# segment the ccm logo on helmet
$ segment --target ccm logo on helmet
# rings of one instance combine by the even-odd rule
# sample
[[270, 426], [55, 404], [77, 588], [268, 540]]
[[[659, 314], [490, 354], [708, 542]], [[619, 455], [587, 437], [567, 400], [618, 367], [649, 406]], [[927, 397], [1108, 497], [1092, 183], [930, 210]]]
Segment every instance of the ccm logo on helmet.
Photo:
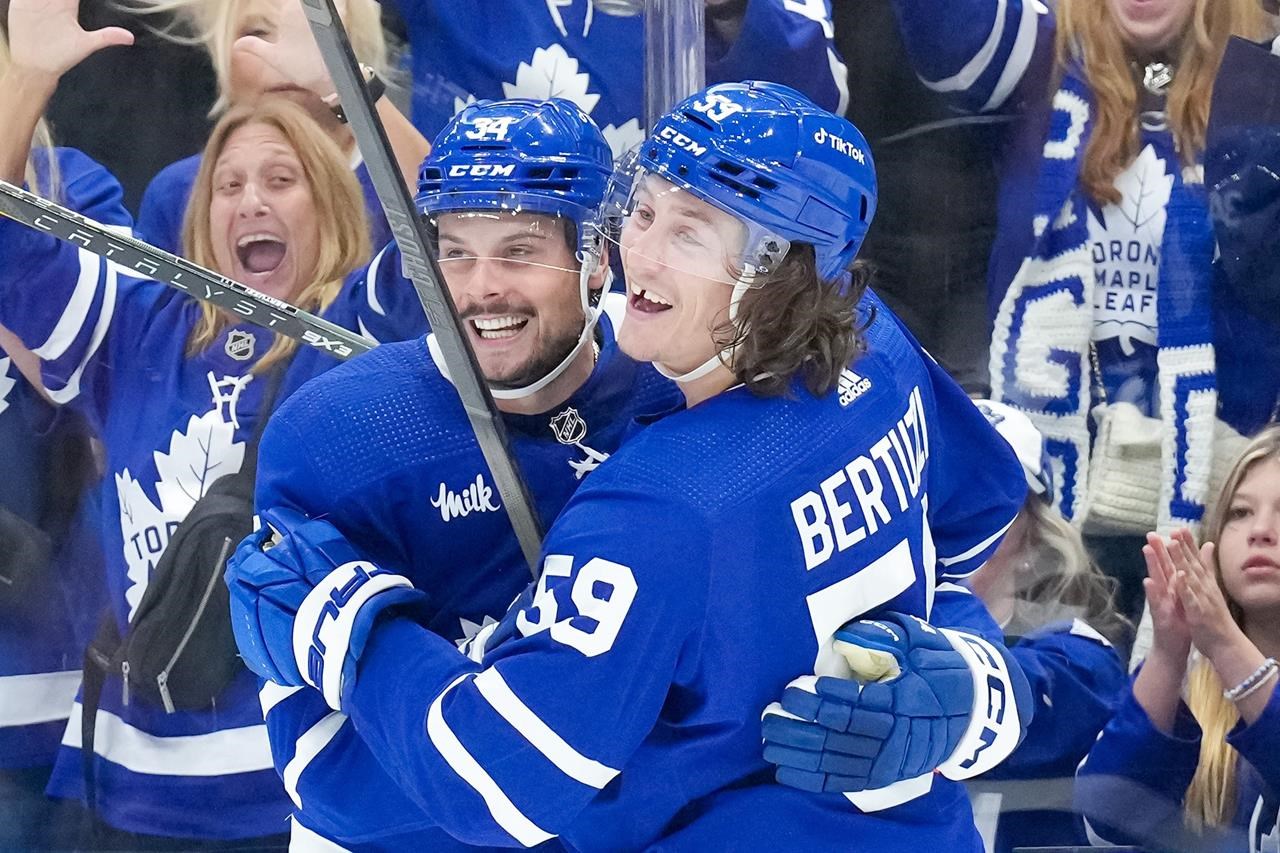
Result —
[[862, 165], [866, 164], [865, 155], [863, 151], [855, 145], [834, 134], [829, 132], [824, 128], [819, 128], [812, 139], [819, 145], [827, 145], [853, 159]]
[[515, 164], [457, 164], [450, 167], [449, 172], [449, 177], [509, 177], [514, 175]]
[[659, 132], [660, 138], [671, 143], [677, 147], [690, 153], [696, 156], [701, 156], [706, 153], [707, 149], [705, 146], [699, 144], [694, 140], [670, 127], [664, 127]]

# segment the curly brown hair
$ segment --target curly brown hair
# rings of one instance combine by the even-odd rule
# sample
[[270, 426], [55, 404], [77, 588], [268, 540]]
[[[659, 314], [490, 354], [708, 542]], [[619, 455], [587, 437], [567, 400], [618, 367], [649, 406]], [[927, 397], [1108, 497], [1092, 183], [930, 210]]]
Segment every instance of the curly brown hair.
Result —
[[870, 279], [869, 268], [861, 262], [853, 264], [848, 280], [825, 281], [818, 276], [814, 248], [806, 244], [793, 245], [785, 259], [763, 283], [750, 289], [741, 301], [736, 321], [726, 320], [714, 330], [715, 341], [723, 348], [733, 347], [733, 370], [737, 379], [760, 397], [786, 395], [796, 375], [800, 374], [809, 392], [819, 397], [836, 387], [840, 372], [867, 348], [857, 320], [857, 305]]

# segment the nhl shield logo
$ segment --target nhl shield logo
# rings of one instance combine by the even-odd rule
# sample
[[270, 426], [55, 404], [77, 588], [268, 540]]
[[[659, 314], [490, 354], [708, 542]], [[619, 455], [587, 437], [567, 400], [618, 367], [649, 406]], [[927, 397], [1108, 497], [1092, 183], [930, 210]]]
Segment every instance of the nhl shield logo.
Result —
[[586, 437], [587, 425], [575, 408], [569, 407], [551, 419], [550, 425], [554, 435], [558, 442], [565, 445], [575, 445]]
[[228, 335], [225, 346], [225, 352], [231, 358], [237, 361], [247, 361], [253, 358], [256, 344], [256, 339], [251, 333], [239, 330], [232, 330]]

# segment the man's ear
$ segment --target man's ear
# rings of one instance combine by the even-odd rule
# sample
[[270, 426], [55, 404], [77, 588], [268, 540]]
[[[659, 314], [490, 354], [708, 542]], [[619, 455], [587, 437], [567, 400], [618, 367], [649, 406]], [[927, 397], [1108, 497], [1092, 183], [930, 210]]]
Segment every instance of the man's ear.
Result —
[[604, 286], [610, 271], [609, 263], [610, 259], [610, 245], [607, 240], [603, 240], [600, 252], [600, 259], [596, 268], [589, 278], [588, 283], [589, 289], [593, 291], [600, 291]]

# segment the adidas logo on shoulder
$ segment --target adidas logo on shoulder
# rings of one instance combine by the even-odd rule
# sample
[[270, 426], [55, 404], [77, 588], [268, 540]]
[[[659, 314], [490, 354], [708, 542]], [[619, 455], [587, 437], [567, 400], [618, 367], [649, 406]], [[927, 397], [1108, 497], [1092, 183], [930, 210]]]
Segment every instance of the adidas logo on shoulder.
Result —
[[846, 368], [841, 373], [838, 380], [839, 403], [843, 407], [847, 407], [871, 388], [871, 381]]

